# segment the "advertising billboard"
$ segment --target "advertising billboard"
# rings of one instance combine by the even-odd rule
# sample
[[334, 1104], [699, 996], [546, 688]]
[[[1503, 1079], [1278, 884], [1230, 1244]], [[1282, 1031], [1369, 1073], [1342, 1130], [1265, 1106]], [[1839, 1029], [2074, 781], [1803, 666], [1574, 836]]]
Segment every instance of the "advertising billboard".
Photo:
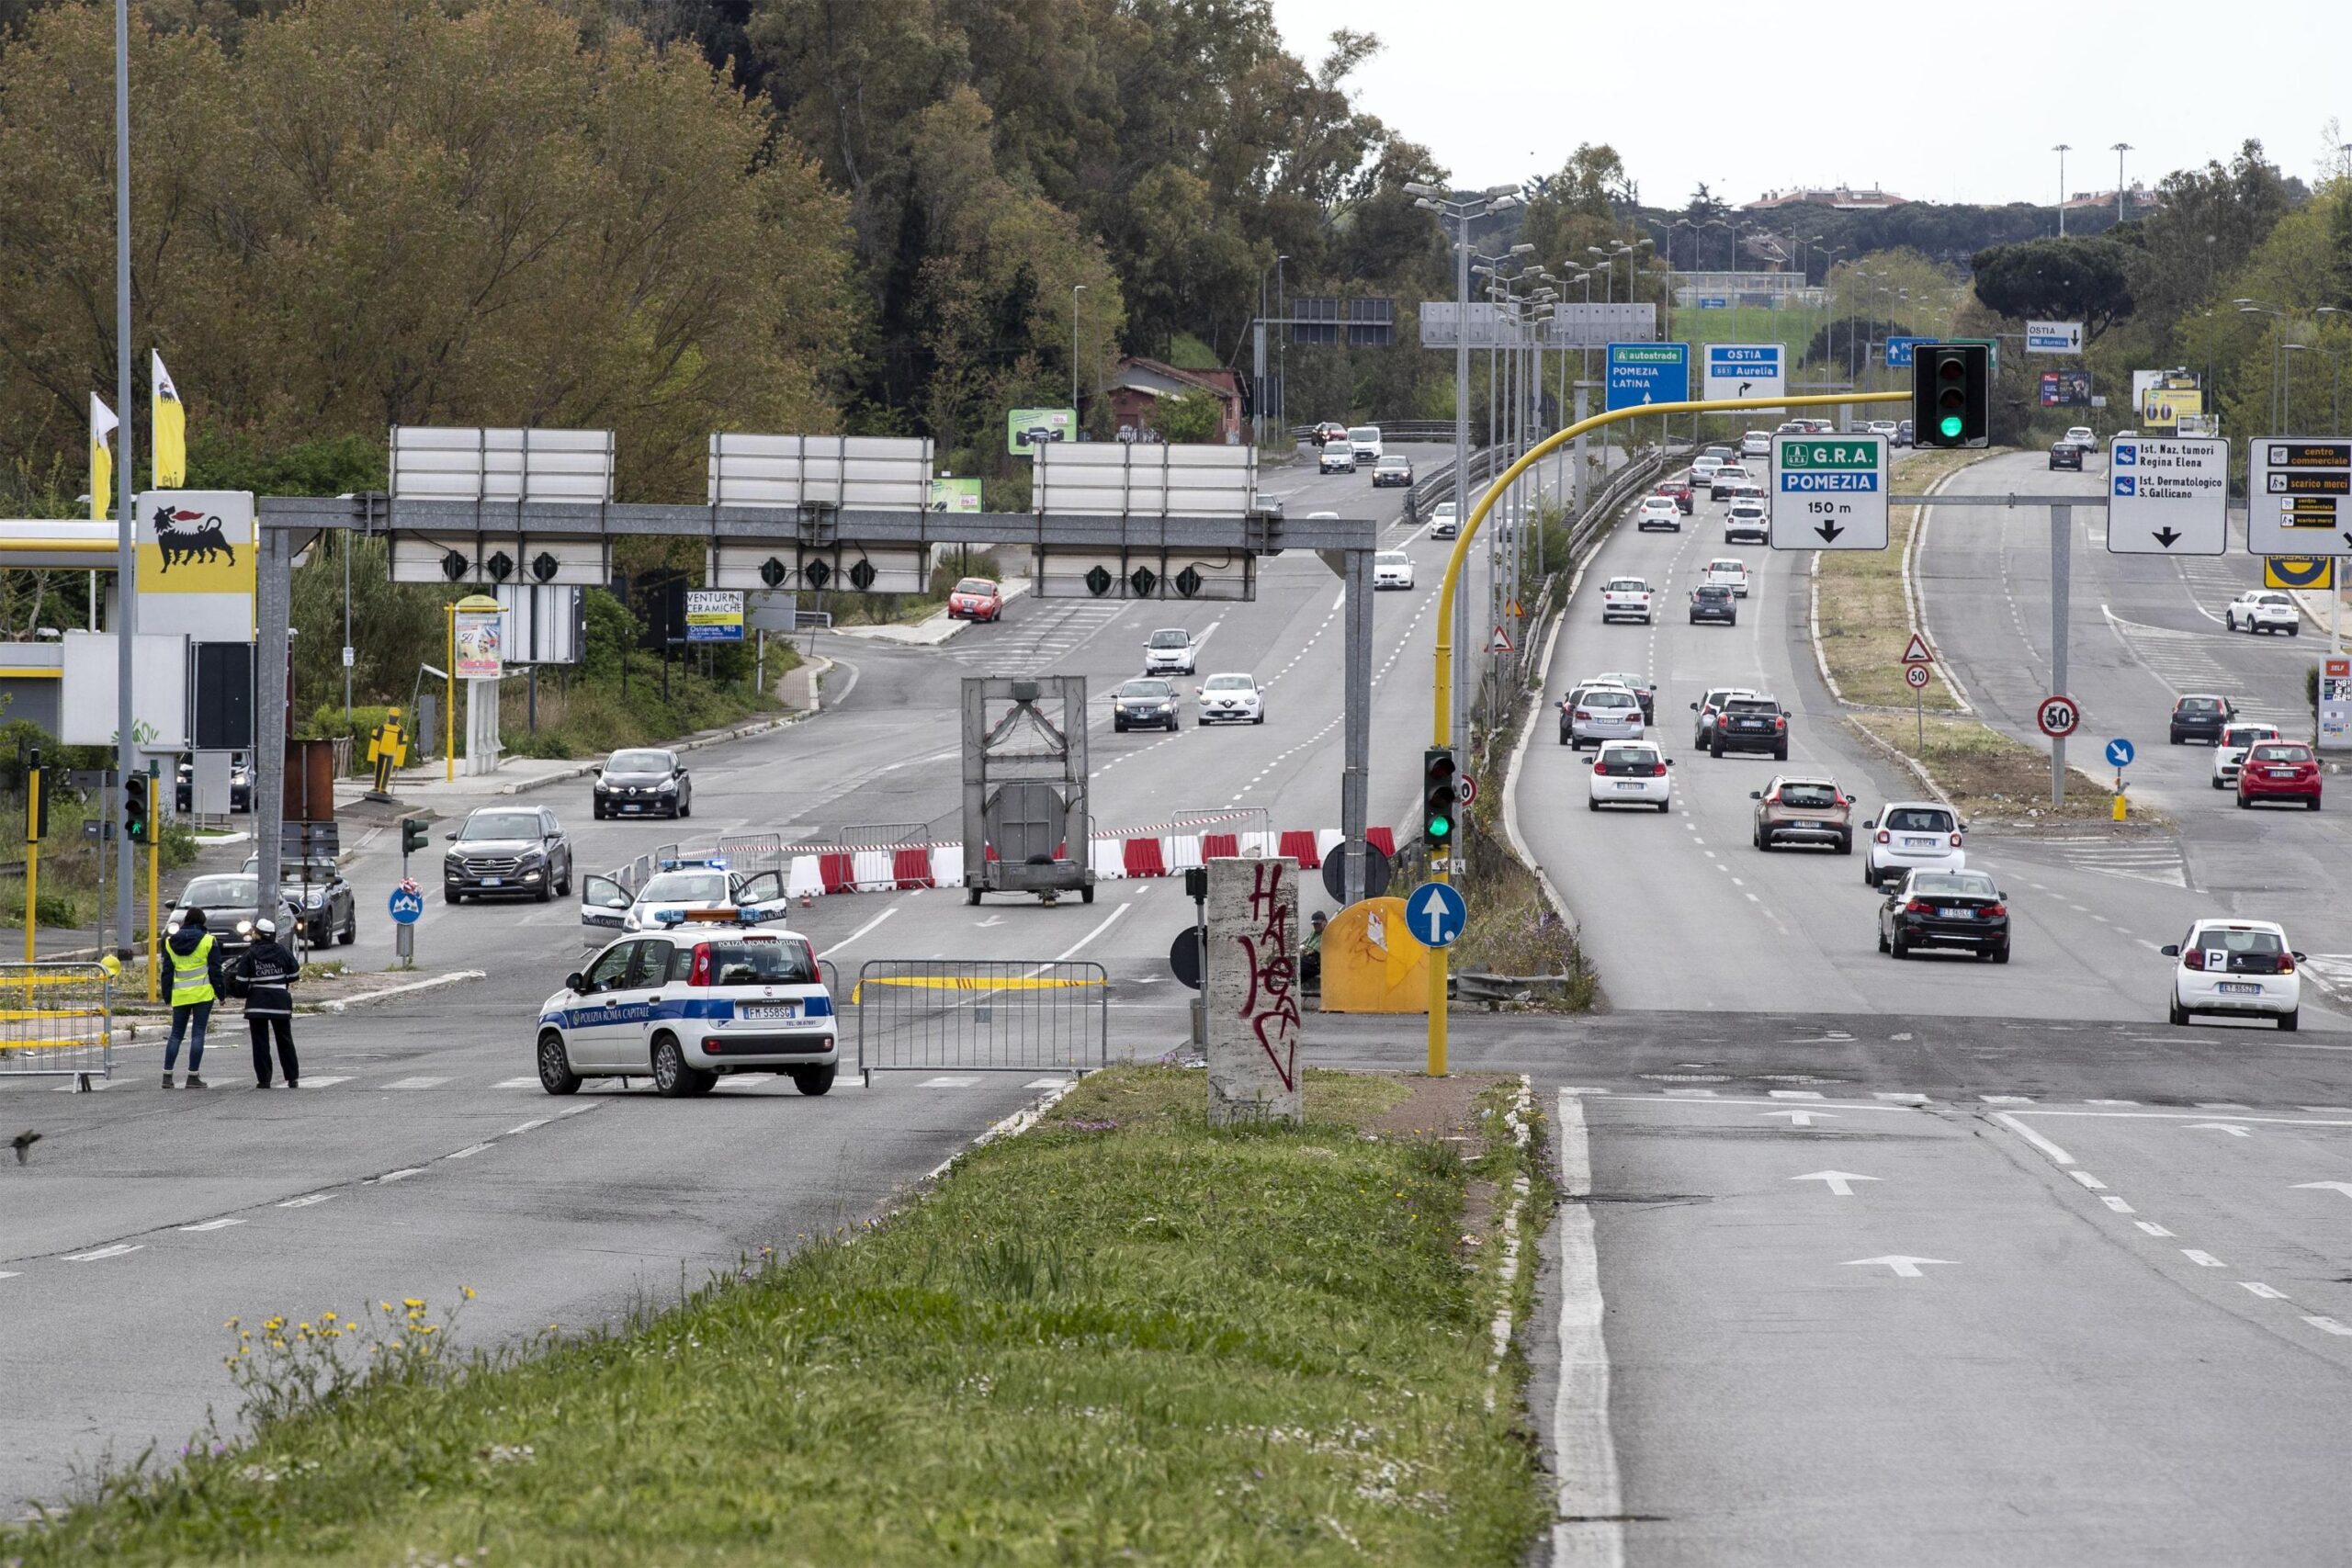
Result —
[[1012, 456], [1029, 457], [1035, 446], [1051, 443], [1073, 441], [1076, 437], [1076, 410], [1069, 408], [1046, 408], [1042, 409], [1014, 409], [1008, 412], [1007, 451]]
[[454, 675], [460, 680], [498, 680], [503, 673], [503, 609], [495, 599], [481, 595], [469, 595], [452, 607], [454, 647]]
[[2091, 407], [2092, 381], [2090, 373], [2086, 370], [2063, 370], [2041, 373], [2040, 377], [2041, 394], [2040, 400], [2042, 406]]
[[741, 642], [745, 635], [744, 594], [739, 590], [688, 590], [684, 596], [684, 636], [686, 642]]
[[977, 514], [983, 511], [982, 497], [982, 479], [976, 478], [934, 478], [930, 481], [928, 508], [931, 512]]
[[2195, 387], [2165, 387], [2158, 386], [2143, 393], [2139, 403], [2141, 423], [2149, 429], [2161, 430], [2175, 429], [2181, 418], [2201, 416], [2204, 412], [2201, 389]]

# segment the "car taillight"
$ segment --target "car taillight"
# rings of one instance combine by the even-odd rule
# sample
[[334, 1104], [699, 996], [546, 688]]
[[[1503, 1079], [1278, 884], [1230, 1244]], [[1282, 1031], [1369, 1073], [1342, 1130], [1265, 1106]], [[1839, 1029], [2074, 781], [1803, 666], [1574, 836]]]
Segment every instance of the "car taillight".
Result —
[[698, 943], [693, 950], [691, 968], [688, 984], [694, 987], [707, 987], [710, 983], [710, 946], [707, 943]]
[[1891, 835], [1886, 829], [1881, 829], [1876, 832], [1875, 841], [1882, 844], [1891, 843]]
[[2278, 959], [2276, 973], [2282, 975], [2290, 975], [2294, 973], [2294, 961], [2291, 953], [2281, 953]]
[[1962, 835], [1956, 831], [1950, 834], [1949, 838], [1950, 845], [1954, 848], [1960, 848], [1962, 844]]
[[1582, 721], [1590, 721], [1592, 717], [1590, 711], [1578, 709], [1575, 715], [1575, 719]]
[[2203, 949], [2191, 948], [2182, 955], [2182, 962], [2185, 967], [2194, 970], [2202, 971], [2206, 967]]
[[1786, 716], [1776, 716], [1774, 723], [1776, 730], [1785, 730], [1787, 724]]
[[1662, 761], [1654, 764], [1651, 770], [1652, 777], [1664, 777], [1668, 775], [1668, 770], [1667, 766]]
[[1905, 907], [1905, 912], [1915, 914], [1927, 914], [1931, 912], [1932, 906], [1926, 902], [1916, 898], [1907, 902]]
[[1606, 764], [1597, 758], [1592, 766], [1592, 773], [1597, 775], [1604, 775], [1607, 771]]
[[2006, 905], [1996, 902], [1983, 907], [1982, 913], [1987, 917], [2003, 917], [2007, 915]]

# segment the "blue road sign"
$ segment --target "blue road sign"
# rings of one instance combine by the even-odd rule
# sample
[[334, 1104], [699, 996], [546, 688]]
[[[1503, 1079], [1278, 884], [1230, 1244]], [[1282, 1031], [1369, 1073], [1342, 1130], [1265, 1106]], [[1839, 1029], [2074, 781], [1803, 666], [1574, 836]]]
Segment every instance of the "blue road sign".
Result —
[[2133, 761], [2136, 754], [2134, 747], [2128, 739], [2119, 738], [2109, 740], [2106, 747], [2106, 757], [2110, 765], [2120, 769], [2129, 766]]
[[396, 922], [402, 925], [413, 924], [419, 920], [424, 911], [424, 900], [421, 891], [396, 888], [390, 896], [389, 904], [390, 918]]
[[1466, 904], [1461, 893], [1449, 885], [1431, 882], [1418, 886], [1407, 900], [1408, 925], [1412, 936], [1427, 947], [1447, 948], [1459, 938], [1466, 922]]
[[1731, 301], [1728, 296], [1701, 296], [1696, 299], [1693, 308], [1702, 309], [1725, 310], [1730, 308]]
[[1689, 399], [1689, 344], [1680, 343], [1631, 343], [1607, 344], [1605, 411], [1685, 400]]
[[1908, 368], [1913, 367], [1913, 346], [1919, 343], [1936, 341], [1923, 336], [1891, 336], [1883, 341], [1884, 365], [1889, 368]]

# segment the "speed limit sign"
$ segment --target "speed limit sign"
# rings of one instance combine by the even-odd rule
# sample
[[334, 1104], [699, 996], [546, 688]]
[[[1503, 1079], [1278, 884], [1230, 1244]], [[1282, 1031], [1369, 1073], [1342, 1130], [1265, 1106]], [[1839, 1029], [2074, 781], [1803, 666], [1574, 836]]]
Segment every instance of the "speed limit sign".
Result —
[[1929, 682], [1930, 677], [1929, 671], [1925, 665], [1915, 665], [1905, 667], [1905, 677], [1907, 684], [1915, 690], [1924, 689]]
[[1455, 792], [1459, 805], [1467, 806], [1474, 802], [1477, 793], [1475, 779], [1464, 776], [1456, 780]]
[[2077, 728], [2080, 718], [2079, 709], [2069, 696], [2053, 695], [2043, 699], [2037, 711], [2037, 724], [2043, 733], [2054, 739], [2064, 739]]

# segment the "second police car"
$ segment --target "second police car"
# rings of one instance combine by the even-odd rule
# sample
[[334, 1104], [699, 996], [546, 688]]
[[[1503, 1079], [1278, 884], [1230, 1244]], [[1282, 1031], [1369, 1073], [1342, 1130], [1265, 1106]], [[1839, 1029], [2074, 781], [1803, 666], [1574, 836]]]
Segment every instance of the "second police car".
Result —
[[613, 941], [540, 1006], [535, 1044], [537, 1076], [546, 1093], [569, 1096], [589, 1077], [649, 1077], [662, 1097], [684, 1098], [709, 1092], [721, 1076], [750, 1073], [787, 1076], [803, 1095], [823, 1095], [833, 1086], [840, 1049], [832, 1000], [808, 941], [795, 932], [747, 922], [736, 908], [667, 910], [660, 930]]
[[612, 876], [584, 874], [580, 918], [590, 940], [602, 940], [607, 931], [637, 932], [660, 929], [674, 911], [726, 907], [739, 910], [747, 925], [783, 919], [788, 908], [782, 874], [775, 871], [749, 874], [731, 872], [724, 856], [663, 858], [655, 872], [633, 895]]

